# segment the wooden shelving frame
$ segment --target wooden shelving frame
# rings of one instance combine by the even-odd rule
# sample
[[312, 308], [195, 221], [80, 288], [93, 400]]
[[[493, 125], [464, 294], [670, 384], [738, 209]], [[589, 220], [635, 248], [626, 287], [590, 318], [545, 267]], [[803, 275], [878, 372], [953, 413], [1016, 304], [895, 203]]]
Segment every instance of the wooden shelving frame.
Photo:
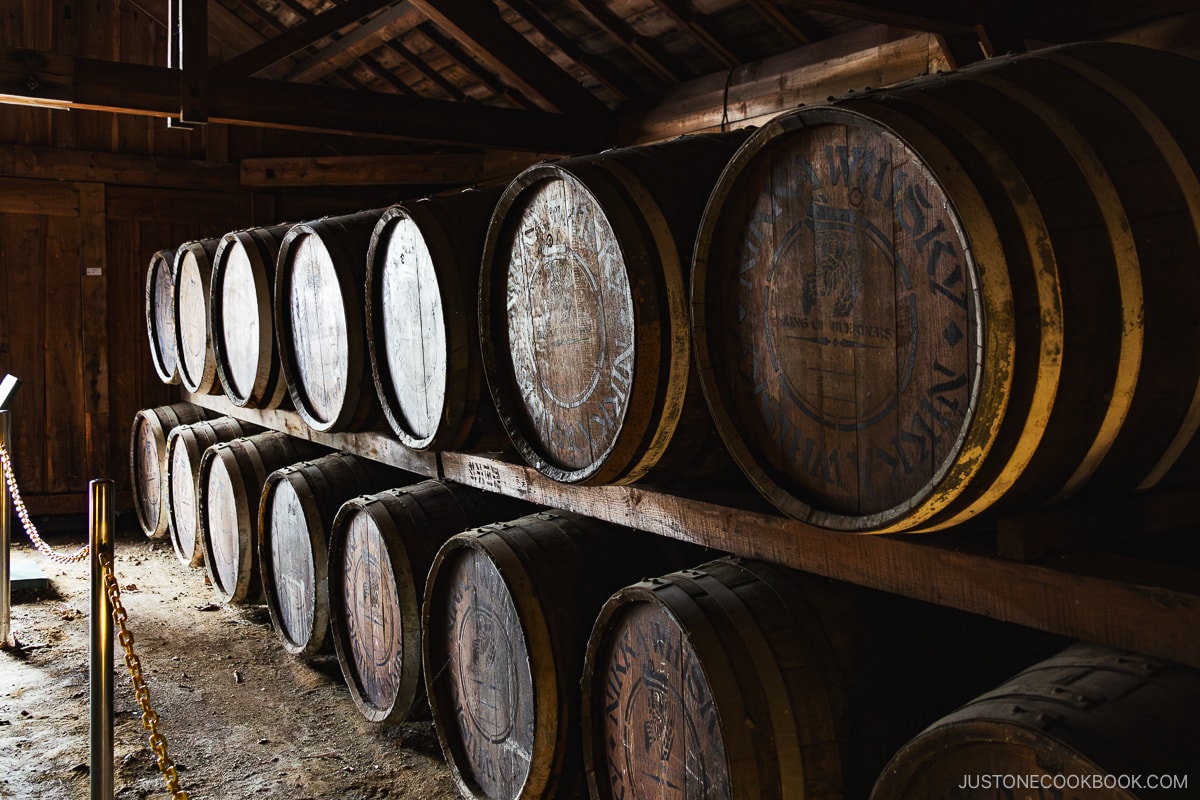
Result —
[[[1168, 564], [1075, 549], [1060, 555], [1044, 555], [1034, 564], [999, 557], [995, 530], [983, 528], [922, 535], [868, 535], [831, 532], [778, 515], [750, 491], [732, 492], [730, 497], [690, 497], [676, 489], [659, 489], [637, 485], [585, 487], [556, 483], [507, 454], [428, 453], [411, 451], [385, 430], [328, 435], [310, 430], [296, 414], [286, 411], [258, 411], [236, 407], [223, 396], [185, 394], [184, 399], [202, 407], [429, 477], [438, 477], [547, 506], [570, 510], [644, 531], [691, 542], [742, 557], [764, 559], [804, 571], [1069, 637], [1143, 653], [1200, 669], [1200, 568], [1194, 564]], [[1074, 520], [1061, 514], [1047, 514], [1020, 521], [1022, 540], [1054, 540], [1061, 527], [1075, 537], [1087, 516]], [[1166, 504], [1171, 522], [1200, 521], [1200, 494], [1175, 493]], [[1155, 519], [1157, 528], [1168, 527], [1152, 505], [1135, 510]], [[1119, 515], [1118, 524], [1129, 525], [1129, 514]]]

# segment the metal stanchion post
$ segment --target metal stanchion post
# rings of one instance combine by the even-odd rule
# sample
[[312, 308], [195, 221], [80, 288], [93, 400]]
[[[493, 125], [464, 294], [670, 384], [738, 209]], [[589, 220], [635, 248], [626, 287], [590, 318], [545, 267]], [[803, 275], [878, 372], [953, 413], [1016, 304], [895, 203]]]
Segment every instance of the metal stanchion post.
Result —
[[89, 519], [91, 558], [90, 728], [90, 764], [91, 800], [112, 800], [114, 792], [114, 752], [113, 747], [114, 673], [113, 617], [112, 606], [107, 594], [101, 560], [103, 555], [111, 565], [113, 554], [112, 532], [115, 518], [112, 502], [114, 483], [110, 480], [92, 480], [89, 484]]
[[[0, 475], [0, 647], [6, 647], [10, 644], [11, 602], [10, 567], [10, 537], [11, 501], [7, 484]], [[7, 451], [10, 447], [11, 433], [11, 419], [9, 411], [0, 408], [0, 443]]]

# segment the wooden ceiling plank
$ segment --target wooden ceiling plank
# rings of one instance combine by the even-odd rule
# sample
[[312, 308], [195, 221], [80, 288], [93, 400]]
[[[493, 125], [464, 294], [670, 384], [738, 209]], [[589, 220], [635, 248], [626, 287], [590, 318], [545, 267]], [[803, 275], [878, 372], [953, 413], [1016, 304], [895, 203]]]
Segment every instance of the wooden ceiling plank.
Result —
[[396, 90], [400, 94], [408, 96], [419, 96], [414, 90], [392, 72], [370, 55], [362, 55], [359, 60], [370, 72]]
[[437, 25], [458, 41], [505, 81], [533, 98], [544, 109], [582, 118], [603, 118], [610, 114], [606, 106], [524, 37], [505, 22], [493, 0], [409, 0], [412, 4]]
[[640, 35], [630, 26], [614, 14], [599, 0], [572, 0], [577, 8], [612, 37], [635, 58], [665, 84], [674, 84], [692, 77], [687, 70], [654, 41]]
[[341, 30], [396, 4], [378, 0], [347, 0], [341, 4], [298, 25], [213, 69], [212, 74], [214, 78], [249, 77], [272, 65]]
[[456, 41], [440, 32], [431, 22], [426, 21], [415, 28], [415, 32], [422, 36], [433, 46], [440, 50], [452, 61], [471, 75], [490, 91], [499, 98], [506, 101], [515, 108], [534, 110], [540, 108], [537, 104], [515, 88], [503, 84], [458, 45]]
[[733, 67], [743, 62], [722, 40], [722, 34], [704, 17], [696, 13], [686, 4], [686, 0], [652, 0], [653, 4], [665, 12], [680, 26], [686, 29], [715, 57], [727, 67]]
[[388, 40], [414, 27], [424, 20], [424, 16], [407, 1], [402, 1], [375, 15], [371, 19], [296, 65], [284, 75], [284, 80], [297, 81], [316, 79], [337, 69], [341, 64], [367, 52], [371, 52]]
[[194, 125], [207, 123], [207, 109], [209, 94], [208, 69], [208, 0], [170, 0], [168, 20], [168, 66], [180, 70], [182, 78], [178, 116], [168, 120], [168, 127], [190, 128]]
[[791, 19], [773, 0], [748, 0], [748, 4], [764, 19], [773, 27], [795, 43], [801, 45], [828, 38], [829, 34], [826, 30], [806, 14], [801, 13], [802, 22], [798, 24]]
[[[359, 134], [471, 146], [558, 153], [592, 152], [614, 144], [615, 126], [579, 121], [555, 113], [510, 110], [479, 104], [457, 103], [374, 92], [350, 91], [264, 79], [248, 78], [224, 83], [210, 99], [209, 117], [212, 122], [312, 131]], [[52, 107], [84, 108], [121, 113], [167, 117], [177, 114], [181, 83], [179, 71], [167, 68], [79, 58], [39, 51], [0, 50], [0, 102]]]
[[504, 0], [505, 4], [526, 21], [533, 29], [570, 59], [587, 71], [597, 80], [622, 100], [631, 98], [639, 94], [640, 90], [628, 77], [602, 59], [585, 51], [579, 47], [531, 3], [526, 0]]
[[470, 99], [460, 88], [449, 81], [424, 60], [398, 40], [393, 40], [387, 45], [405, 61], [454, 99], [458, 101], [466, 101]]

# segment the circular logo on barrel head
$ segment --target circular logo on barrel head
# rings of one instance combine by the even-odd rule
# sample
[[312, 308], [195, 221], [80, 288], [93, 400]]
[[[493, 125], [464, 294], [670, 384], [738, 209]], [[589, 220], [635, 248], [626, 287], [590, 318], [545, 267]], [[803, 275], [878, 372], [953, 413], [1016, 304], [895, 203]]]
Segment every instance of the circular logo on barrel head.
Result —
[[871, 514], [896, 506], [916, 494], [952, 459], [967, 417], [975, 376], [977, 329], [976, 287], [961, 230], [947, 197], [923, 163], [899, 139], [881, 130], [825, 124], [795, 131], [759, 153], [742, 174], [714, 232], [713, 268], [728, 264], [724, 293], [708, 296], [721, 307], [720, 340], [713, 340], [739, 375], [733, 397], [738, 421], [756, 456], [795, 485], [813, 506], [838, 513]]
[[367, 513], [357, 513], [347, 529], [343, 559], [343, 593], [348, 639], [357, 674], [359, 687], [366, 702], [379, 708], [388, 708], [394, 703], [400, 682], [403, 634], [396, 583], [386, 545]]
[[641, 602], [630, 606], [614, 623], [607, 648], [597, 670], [604, 681], [601, 727], [593, 733], [605, 751], [597, 756], [596, 780], [603, 797], [620, 798], [654, 797], [664, 800], [696, 800], [729, 797], [729, 781], [723, 735], [717, 714], [716, 702], [695, 652], [676, 622], [660, 607]]

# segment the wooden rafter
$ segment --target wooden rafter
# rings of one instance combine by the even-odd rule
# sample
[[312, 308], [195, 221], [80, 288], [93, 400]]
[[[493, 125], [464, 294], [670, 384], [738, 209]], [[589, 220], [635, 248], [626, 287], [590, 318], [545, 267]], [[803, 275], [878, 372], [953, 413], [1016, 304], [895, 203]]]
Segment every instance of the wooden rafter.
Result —
[[617, 40], [619, 44], [663, 82], [671, 84], [687, 79], [692, 76], [654, 40], [641, 36], [630, 26], [610, 11], [606, 5], [598, 0], [573, 0], [577, 7], [596, 24]]
[[975, 26], [987, 20], [1002, 19], [1010, 14], [1009, 5], [1001, 0], [973, 0], [967, 3], [960, 0], [796, 0], [796, 4], [805, 9], [871, 22], [900, 26], [911, 29], [936, 33], [962, 33], [974, 31]]
[[705, 17], [695, 12], [687, 5], [686, 0], [652, 0], [652, 2], [670, 16], [677, 24], [686, 29], [714, 56], [727, 67], [733, 67], [743, 62], [722, 40], [723, 36]]
[[629, 78], [600, 58], [588, 53], [579, 47], [531, 3], [526, 0], [504, 0], [505, 4], [521, 17], [539, 34], [570, 59], [586, 70], [596, 79], [621, 99], [628, 99], [638, 94], [639, 90]]
[[504, 21], [492, 0], [409, 0], [414, 6], [471, 52], [506, 83], [516, 87], [536, 101], [545, 110], [557, 110], [578, 117], [602, 118], [608, 115], [608, 109], [593, 95]]
[[777, 30], [789, 38], [796, 44], [808, 44], [828, 37], [829, 33], [808, 15], [800, 12], [801, 23], [794, 22], [773, 0], [748, 0], [748, 4], [761, 16]]
[[406, 62], [455, 100], [460, 101], [465, 101], [470, 99], [460, 88], [448, 80], [419, 56], [397, 39], [390, 42], [388, 46]]
[[239, 77], [248, 77], [346, 27], [371, 16], [404, 0], [397, 0], [391, 3], [382, 3], [378, 0], [349, 0], [286, 31], [279, 35], [266, 41], [261, 45], [234, 58], [212, 70], [214, 78]]
[[318, 78], [335, 70], [337, 62], [351, 59], [374, 49], [389, 39], [415, 27], [425, 18], [407, 2], [401, 2], [377, 14], [361, 25], [296, 65], [284, 76], [286, 80], [309, 80]]
[[[560, 153], [586, 152], [612, 145], [615, 137], [613, 126], [536, 111], [519, 111], [476, 104], [457, 103], [375, 92], [351, 91], [254, 78], [224, 82], [210, 98], [209, 117], [212, 122], [335, 133], [349, 133], [472, 146]], [[80, 58], [40, 51], [0, 50], [0, 102], [48, 107], [83, 108], [127, 114], [167, 117], [177, 114], [181, 81], [179, 71], [165, 68]]]
[[440, 50], [451, 60], [476, 79], [495, 95], [516, 108], [529, 109], [538, 109], [537, 104], [516, 89], [503, 84], [483, 66], [476, 62], [472, 56], [461, 48], [455, 40], [443, 34], [431, 22], [424, 22], [414, 30], [433, 46]]

